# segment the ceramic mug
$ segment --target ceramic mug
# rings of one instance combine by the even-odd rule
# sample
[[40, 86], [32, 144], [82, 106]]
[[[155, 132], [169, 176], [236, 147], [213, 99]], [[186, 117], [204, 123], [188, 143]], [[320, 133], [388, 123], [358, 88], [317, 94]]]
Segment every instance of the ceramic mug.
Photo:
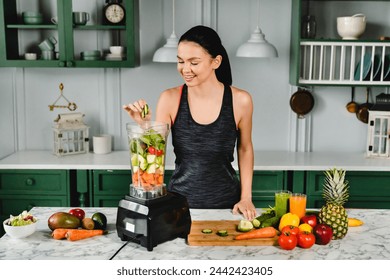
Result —
[[89, 21], [90, 17], [89, 18], [89, 13], [85, 12], [73, 12], [73, 23], [77, 25], [84, 25]]
[[41, 58], [44, 60], [53, 60], [55, 56], [54, 51], [50, 50], [45, 50], [41, 52], [43, 53], [42, 54]]
[[52, 16], [51, 21], [53, 24], [57, 24], [58, 22], [58, 18], [57, 17], [53, 17]]
[[47, 39], [46, 39], [39, 44], [39, 48], [43, 51], [53, 51], [57, 42], [57, 40], [52, 36]]
[[112, 138], [112, 136], [111, 135], [103, 134], [105, 135], [93, 136], [93, 150], [95, 154], [107, 154], [111, 152]]

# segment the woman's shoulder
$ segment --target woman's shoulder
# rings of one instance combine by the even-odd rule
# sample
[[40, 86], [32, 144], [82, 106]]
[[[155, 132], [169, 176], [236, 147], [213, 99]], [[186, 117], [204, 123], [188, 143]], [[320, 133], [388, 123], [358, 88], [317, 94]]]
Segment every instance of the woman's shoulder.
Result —
[[176, 96], [180, 95], [181, 91], [183, 86], [181, 85], [179, 86], [178, 86], [170, 88], [167, 89], [162, 92], [161, 95], [164, 95], [166, 97], [178, 97]]
[[252, 99], [251, 95], [248, 91], [238, 88], [234, 86], [231, 86], [233, 98], [234, 101], [239, 103], [240, 104], [247, 105], [248, 103], [252, 103]]

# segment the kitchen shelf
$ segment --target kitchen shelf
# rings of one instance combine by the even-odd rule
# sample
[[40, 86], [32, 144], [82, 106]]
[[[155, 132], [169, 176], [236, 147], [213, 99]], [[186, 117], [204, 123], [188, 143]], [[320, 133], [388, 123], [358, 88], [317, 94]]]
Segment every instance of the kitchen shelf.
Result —
[[[73, 0], [42, 0], [37, 3], [36, 1], [24, 0], [17, 1], [13, 0], [0, 0], [0, 67], [58, 67], [103, 68], [127, 68], [139, 66], [139, 0], [123, 0], [122, 4], [126, 11], [126, 21], [120, 25], [103, 25], [103, 8], [106, 1], [102, 0], [77, 1]], [[58, 59], [46, 60], [39, 59], [41, 51], [38, 47], [39, 43], [50, 36], [54, 36], [58, 42], [55, 49], [58, 54]], [[43, 14], [44, 20], [43, 24], [24, 24], [21, 18], [22, 11], [37, 10]], [[126, 48], [124, 56], [121, 60], [106, 60], [104, 56], [112, 45], [120, 45]], [[72, 12], [80, 10], [89, 12], [91, 20], [85, 25], [73, 25]], [[100, 60], [86, 61], [80, 58], [80, 53], [87, 50], [100, 50], [102, 56]], [[28, 52], [32, 52], [38, 54], [38, 60], [24, 60], [24, 54]], [[48, 18], [57, 17], [57, 24], [52, 24]]]
[[335, 41], [318, 41], [303, 40], [300, 44], [300, 67], [299, 84], [304, 85], [364, 85], [390, 86], [390, 42], [369, 42], [345, 41], [341, 40]]
[[[389, 22], [386, 11], [390, 9], [390, 0], [346, 0], [342, 1], [334, 0], [292, 0], [292, 16], [290, 50], [290, 84], [298, 86], [359, 86], [363, 87], [370, 86], [390, 86], [390, 74], [386, 75], [389, 70], [390, 48], [390, 41], [382, 41], [378, 39], [384, 35], [387, 35]], [[342, 40], [337, 33], [336, 17], [356, 14], [358, 13], [369, 14], [365, 33], [357, 40]], [[315, 37], [310, 39], [306, 38], [301, 34], [303, 16], [314, 16], [316, 20], [317, 31]]]

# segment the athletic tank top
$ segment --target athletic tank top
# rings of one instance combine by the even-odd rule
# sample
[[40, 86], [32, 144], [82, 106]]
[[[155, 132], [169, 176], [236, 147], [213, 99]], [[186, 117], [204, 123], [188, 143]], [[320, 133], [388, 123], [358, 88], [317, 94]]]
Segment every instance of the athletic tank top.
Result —
[[176, 157], [175, 162], [175, 169], [168, 186], [169, 191], [176, 192], [185, 196], [189, 204], [190, 208], [201, 208], [205, 209], [220, 208], [232, 208], [240, 199], [240, 184], [235, 171], [231, 164], [234, 159], [234, 151], [237, 139], [238, 132], [236, 126], [233, 110], [232, 93], [230, 86], [224, 85], [224, 91], [223, 100], [221, 108], [208, 108], [211, 110], [221, 110], [218, 118], [212, 123], [205, 125], [197, 123], [192, 117], [188, 102], [188, 93], [187, 86], [183, 85], [177, 116], [171, 128], [172, 134], [172, 141]]

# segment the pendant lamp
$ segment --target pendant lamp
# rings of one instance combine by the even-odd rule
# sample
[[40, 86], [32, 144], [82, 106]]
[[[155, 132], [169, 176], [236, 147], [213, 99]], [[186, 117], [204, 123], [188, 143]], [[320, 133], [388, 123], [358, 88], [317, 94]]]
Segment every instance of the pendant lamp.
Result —
[[237, 57], [260, 57], [258, 58], [267, 57], [279, 57], [276, 48], [265, 39], [265, 35], [262, 32], [259, 26], [260, 3], [260, 0], [258, 0], [258, 23], [249, 40], [238, 48], [236, 54]]
[[153, 59], [154, 62], [176, 63], [177, 63], [177, 54], [178, 38], [176, 37], [175, 30], [175, 0], [172, 0], [172, 10], [173, 28], [172, 33], [168, 39], [165, 45], [157, 50], [154, 54]]

